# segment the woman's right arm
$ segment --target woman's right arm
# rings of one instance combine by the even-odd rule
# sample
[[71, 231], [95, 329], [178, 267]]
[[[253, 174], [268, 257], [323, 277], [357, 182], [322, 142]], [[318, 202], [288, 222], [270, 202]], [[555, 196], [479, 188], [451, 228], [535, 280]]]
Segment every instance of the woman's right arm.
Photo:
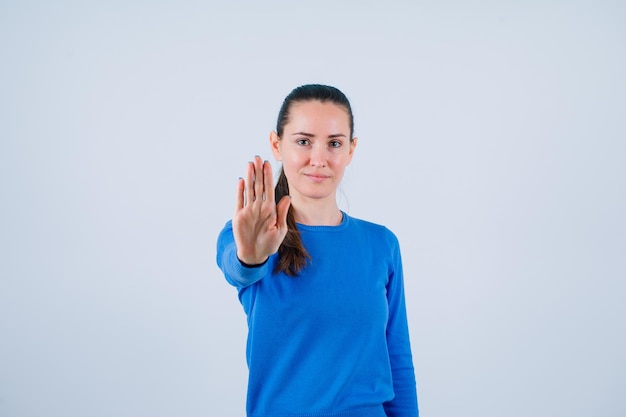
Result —
[[258, 281], [270, 272], [268, 268], [269, 261], [257, 266], [246, 265], [237, 258], [237, 247], [233, 236], [232, 221], [228, 221], [220, 233], [217, 240], [217, 252], [216, 261], [218, 266], [222, 271], [227, 281], [232, 285], [238, 288], [246, 287]]
[[219, 235], [218, 242], [217, 263], [230, 283], [238, 287], [250, 285], [263, 277], [267, 272], [267, 260], [269, 256], [277, 252], [287, 232], [287, 224], [286, 219], [290, 201], [288, 196], [283, 197], [279, 203], [275, 203], [274, 189], [271, 164], [257, 156], [254, 161], [249, 163], [245, 180], [240, 178], [237, 185], [236, 207], [232, 222], [229, 222]]

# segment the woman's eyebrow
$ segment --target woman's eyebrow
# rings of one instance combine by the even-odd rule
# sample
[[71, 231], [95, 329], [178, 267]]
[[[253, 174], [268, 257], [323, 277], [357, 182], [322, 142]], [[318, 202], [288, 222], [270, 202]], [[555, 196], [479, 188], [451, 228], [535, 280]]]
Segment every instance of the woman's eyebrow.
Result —
[[296, 132], [291, 135], [293, 136], [302, 136], [311, 137], [315, 137], [315, 135], [310, 133], [302, 132]]
[[[293, 136], [304, 136], [312, 138], [316, 136], [315, 135], [310, 133], [304, 132], [296, 132], [291, 135]], [[336, 133], [338, 134], [333, 134], [328, 136], [328, 138], [335, 138], [346, 137], [346, 135], [341, 133]]]

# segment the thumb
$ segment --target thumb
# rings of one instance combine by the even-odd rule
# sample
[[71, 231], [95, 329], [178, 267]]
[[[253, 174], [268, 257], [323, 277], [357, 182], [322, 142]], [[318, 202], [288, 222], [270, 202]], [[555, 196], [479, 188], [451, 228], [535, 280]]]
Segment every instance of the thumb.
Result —
[[290, 206], [291, 200], [290, 196], [286, 195], [281, 198], [277, 205], [277, 225], [278, 229], [283, 230], [287, 230], [287, 218], [288, 210]]

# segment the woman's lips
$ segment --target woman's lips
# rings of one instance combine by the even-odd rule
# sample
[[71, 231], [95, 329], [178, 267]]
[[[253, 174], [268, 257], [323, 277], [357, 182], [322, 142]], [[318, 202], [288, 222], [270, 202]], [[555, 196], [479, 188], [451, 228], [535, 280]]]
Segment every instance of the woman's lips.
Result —
[[318, 183], [323, 181], [329, 178], [329, 176], [328, 175], [318, 174], [305, 174], [308, 178], [314, 182]]

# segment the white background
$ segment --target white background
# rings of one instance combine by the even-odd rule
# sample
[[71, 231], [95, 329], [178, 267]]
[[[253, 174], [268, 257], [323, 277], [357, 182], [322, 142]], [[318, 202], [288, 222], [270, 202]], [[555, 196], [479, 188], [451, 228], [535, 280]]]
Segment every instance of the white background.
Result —
[[617, 1], [466, 2], [270, 1], [259, 2], [163, 1], [3, 1], [0, 11], [0, 417], [244, 416], [247, 370], [245, 364], [246, 319], [233, 289], [227, 285], [215, 264], [215, 237], [233, 212], [236, 181], [255, 153], [269, 159], [268, 137], [284, 95], [299, 84], [317, 82], [339, 86], [352, 101], [359, 145], [342, 187], [341, 207], [352, 215], [387, 225], [400, 239], [405, 263], [407, 299], [422, 416], [624, 416], [626, 379], [626, 220], [626, 5]]

